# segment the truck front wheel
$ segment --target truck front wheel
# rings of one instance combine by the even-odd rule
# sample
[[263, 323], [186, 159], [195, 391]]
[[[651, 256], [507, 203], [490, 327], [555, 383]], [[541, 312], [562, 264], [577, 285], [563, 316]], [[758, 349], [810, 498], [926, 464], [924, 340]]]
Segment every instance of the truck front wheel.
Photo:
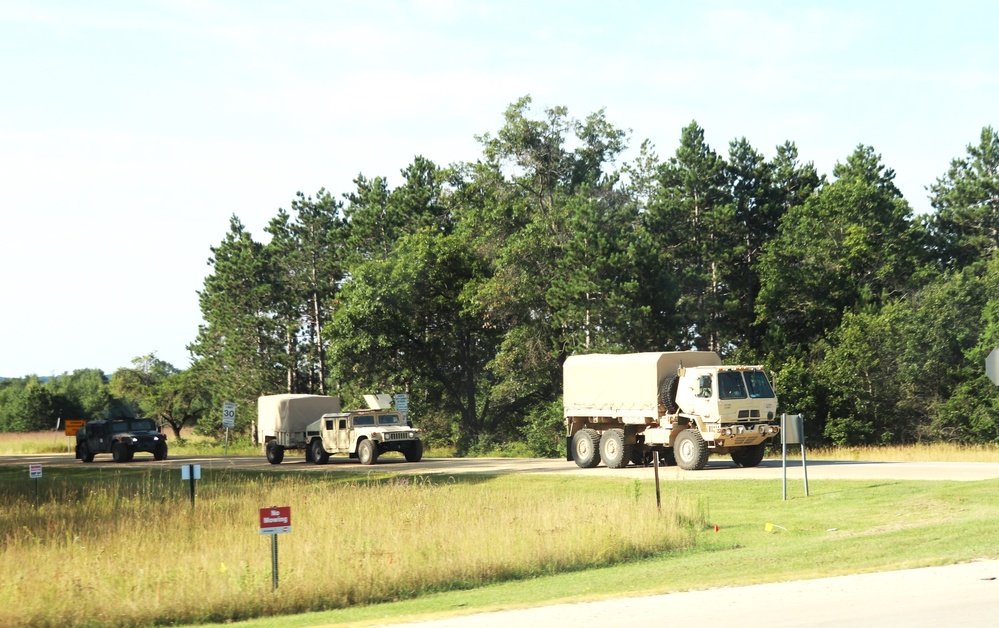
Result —
[[731, 457], [737, 466], [742, 467], [756, 467], [762, 462], [765, 452], [766, 443], [761, 443], [753, 446], [743, 447], [732, 450]]
[[125, 445], [121, 443], [114, 443], [112, 447], [112, 458], [115, 463], [120, 463], [127, 462], [129, 458], [127, 449]]
[[311, 461], [315, 464], [326, 464], [329, 460], [330, 454], [325, 449], [320, 439], [316, 439], [310, 444], [311, 456]]
[[423, 454], [423, 446], [422, 441], [416, 440], [404, 449], [403, 453], [407, 462], [418, 462], [422, 460]]
[[357, 450], [359, 462], [364, 465], [372, 465], [377, 462], [378, 454], [377, 444], [368, 438], [358, 443]]
[[591, 429], [581, 429], [573, 436], [572, 443], [572, 452], [573, 458], [577, 465], [582, 468], [595, 468], [601, 461], [599, 450], [600, 438], [599, 433]]
[[626, 466], [630, 460], [631, 456], [631, 447], [625, 445], [625, 437], [623, 429], [616, 428], [614, 429], [606, 430], [601, 437], [599, 445], [600, 447], [600, 457], [604, 463], [609, 468], [622, 468]]
[[706, 464], [709, 454], [706, 443], [698, 431], [691, 429], [685, 429], [676, 438], [673, 449], [677, 464], [682, 470], [702, 470]]
[[269, 463], [274, 464], [279, 464], [283, 461], [284, 455], [284, 448], [274, 442], [269, 442], [266, 447], [266, 456]]

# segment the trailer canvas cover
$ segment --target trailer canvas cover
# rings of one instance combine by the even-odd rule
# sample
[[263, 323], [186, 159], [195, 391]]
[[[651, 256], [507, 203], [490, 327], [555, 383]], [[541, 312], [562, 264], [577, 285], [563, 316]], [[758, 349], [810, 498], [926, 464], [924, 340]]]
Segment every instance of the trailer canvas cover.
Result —
[[669, 375], [675, 375], [679, 366], [689, 367], [718, 365], [721, 361], [715, 352], [689, 352], [654, 352], [631, 354], [594, 354], [571, 356], [565, 362], [563, 372], [563, 385], [565, 416], [617, 416], [638, 414], [650, 417], [658, 417], [660, 382]]
[[258, 400], [258, 435], [261, 442], [268, 436], [272, 436], [279, 432], [302, 432], [311, 423], [328, 413], [336, 413], [340, 411], [340, 402], [338, 397], [301, 394], [284, 394], [280, 395], [261, 396]]

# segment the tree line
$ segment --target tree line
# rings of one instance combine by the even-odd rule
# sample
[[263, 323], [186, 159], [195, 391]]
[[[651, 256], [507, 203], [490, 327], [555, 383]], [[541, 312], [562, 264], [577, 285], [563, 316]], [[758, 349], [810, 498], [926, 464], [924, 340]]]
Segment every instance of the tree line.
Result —
[[[192, 367], [160, 376], [210, 408], [236, 400], [241, 424], [253, 418], [256, 396], [284, 392], [338, 394], [351, 406], [366, 392], [408, 392], [412, 414], [432, 442], [452, 444], [462, 453], [523, 441], [538, 455], [561, 452], [561, 363], [574, 353], [688, 350], [717, 350], [727, 362], [763, 364], [773, 375], [783, 411], [805, 413], [810, 443], [889, 444], [936, 440], [983, 443], [999, 440], [999, 393], [984, 376], [984, 358], [999, 339], [999, 136], [988, 126], [929, 188], [932, 211], [917, 217], [894, 183], [895, 174], [871, 146], [860, 145], [826, 176], [799, 158], [795, 143], [785, 142], [768, 159], [744, 138], [732, 140], [725, 155], [710, 147], [696, 121], [682, 129], [676, 153], [662, 159], [646, 140], [632, 161], [620, 163], [631, 136], [608, 121], [603, 110], [578, 120], [562, 106], [535, 111], [528, 96], [508, 106], [501, 129], [478, 137], [482, 155], [475, 161], [440, 166], [420, 156], [402, 170], [399, 186], [359, 174], [350, 193], [296, 194], [288, 210], [280, 209], [257, 240], [234, 214], [223, 240], [211, 249], [210, 270], [199, 296], [204, 322], [191, 345]], [[136, 387], [130, 392], [148, 400], [159, 385]], [[129, 376], [136, 381], [150, 365], [135, 364]]]

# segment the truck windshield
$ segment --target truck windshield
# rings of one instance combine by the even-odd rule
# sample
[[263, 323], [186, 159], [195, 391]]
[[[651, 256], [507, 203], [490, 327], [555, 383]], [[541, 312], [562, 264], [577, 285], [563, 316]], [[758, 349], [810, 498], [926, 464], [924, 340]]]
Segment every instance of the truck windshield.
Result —
[[111, 429], [112, 433], [124, 433], [128, 431], [128, 423], [125, 421], [113, 421], [111, 424]]
[[395, 414], [383, 414], [378, 416], [378, 425], [400, 425], [400, 417]]
[[741, 373], [736, 371], [723, 371], [718, 374], [719, 390], [719, 398], [723, 400], [728, 399], [745, 399], [747, 396], [745, 385]]
[[745, 377], [749, 392], [750, 398], [773, 398], [775, 394], [768, 381], [765, 374], [761, 371], [750, 371], [745, 373]]
[[375, 422], [375, 417], [372, 415], [363, 415], [359, 416], [355, 416], [353, 420], [353, 425], [356, 427], [363, 427], [374, 426]]
[[153, 421], [148, 419], [143, 419], [141, 420], [133, 420], [131, 423], [131, 431], [155, 431], [156, 427]]

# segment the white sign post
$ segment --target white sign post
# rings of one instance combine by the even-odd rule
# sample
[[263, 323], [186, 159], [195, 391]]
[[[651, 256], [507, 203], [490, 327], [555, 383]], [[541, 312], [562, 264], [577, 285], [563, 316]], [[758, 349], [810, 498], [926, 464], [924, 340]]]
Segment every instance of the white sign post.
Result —
[[994, 348], [986, 359], [986, 374], [989, 379], [994, 385], [999, 386], [999, 348]]
[[29, 464], [29, 478], [34, 480], [35, 506], [37, 509], [38, 503], [38, 479], [42, 477], [42, 464]]
[[228, 453], [229, 431], [230, 429], [235, 427], [235, 422], [236, 404], [233, 402], [223, 402], [222, 421], [223, 425], [226, 429], [225, 447], [225, 451], [224, 455], [227, 457]]

